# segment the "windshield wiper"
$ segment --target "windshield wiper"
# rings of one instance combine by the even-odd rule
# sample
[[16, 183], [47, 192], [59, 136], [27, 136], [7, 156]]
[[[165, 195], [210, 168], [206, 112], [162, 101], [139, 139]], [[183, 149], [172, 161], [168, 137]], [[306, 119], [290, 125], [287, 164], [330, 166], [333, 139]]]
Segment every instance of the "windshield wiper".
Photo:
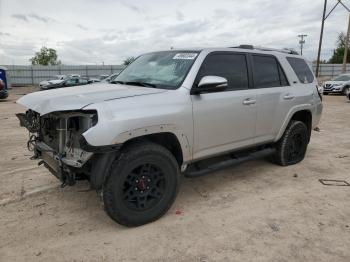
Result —
[[144, 87], [148, 87], [157, 88], [157, 85], [150, 83], [139, 81], [128, 81], [123, 83], [126, 85], [135, 85]]
[[110, 83], [115, 84], [132, 85], [140, 86], [144, 87], [148, 87], [157, 88], [157, 85], [150, 83], [139, 81], [125, 81], [113, 80], [115, 81], [111, 81]]
[[114, 80], [109, 83], [113, 84], [125, 84], [125, 82], [116, 80]]

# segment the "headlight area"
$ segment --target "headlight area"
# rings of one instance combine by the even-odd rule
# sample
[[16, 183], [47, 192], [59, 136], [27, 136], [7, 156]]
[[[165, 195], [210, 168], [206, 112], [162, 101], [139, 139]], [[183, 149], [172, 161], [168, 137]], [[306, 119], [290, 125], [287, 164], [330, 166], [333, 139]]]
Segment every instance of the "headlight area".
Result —
[[32, 110], [28, 110], [25, 114], [17, 114], [21, 124], [29, 130], [30, 138], [27, 144], [28, 149], [34, 153], [32, 159], [41, 159], [38, 165], [43, 164], [57, 177], [62, 181], [62, 186], [75, 184], [76, 180], [87, 178], [89, 171], [89, 160], [93, 156], [93, 152], [88, 152], [82, 149], [80, 145], [82, 134], [90, 128], [97, 124], [98, 120], [97, 112], [93, 110], [85, 111], [69, 111], [55, 112], [42, 116]]

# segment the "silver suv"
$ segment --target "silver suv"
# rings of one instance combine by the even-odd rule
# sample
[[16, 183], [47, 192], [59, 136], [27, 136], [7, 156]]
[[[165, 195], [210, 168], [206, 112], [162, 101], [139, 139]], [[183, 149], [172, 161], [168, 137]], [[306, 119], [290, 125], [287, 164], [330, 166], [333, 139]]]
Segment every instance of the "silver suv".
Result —
[[17, 114], [20, 121], [31, 133], [28, 148], [34, 152], [33, 158], [37, 159], [65, 184], [73, 185], [77, 179], [88, 179], [92, 188], [101, 192], [106, 212], [114, 221], [127, 226], [138, 226], [158, 219], [170, 208], [177, 194], [181, 175], [196, 177], [256, 157], [271, 156], [275, 163], [283, 166], [295, 164], [303, 160], [309, 142], [312, 129], [319, 123], [322, 110], [321, 96], [318, 92], [317, 82], [309, 66], [302, 57], [289, 50], [272, 50], [250, 46], [241, 46], [232, 48], [221, 48], [176, 50], [148, 53], [140, 56], [120, 73], [111, 84], [92, 85], [32, 93], [21, 98], [16, 102], [30, 109], [24, 114]]

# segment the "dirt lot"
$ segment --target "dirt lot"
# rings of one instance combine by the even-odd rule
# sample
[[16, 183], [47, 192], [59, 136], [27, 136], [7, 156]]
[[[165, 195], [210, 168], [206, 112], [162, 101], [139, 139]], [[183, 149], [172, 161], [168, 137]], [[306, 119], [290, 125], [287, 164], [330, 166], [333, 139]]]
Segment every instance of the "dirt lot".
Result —
[[59, 188], [60, 183], [42, 167], [37, 167], [36, 162], [29, 160], [30, 154], [25, 147], [27, 132], [19, 126], [14, 114], [24, 110], [14, 101], [24, 94], [33, 90], [29, 88], [17, 88], [12, 90], [9, 99], [0, 103], [0, 179], [0, 261], [346, 261], [350, 261], [350, 186], [324, 186], [318, 180], [324, 178], [350, 180], [350, 103], [342, 96], [325, 96], [325, 108], [319, 132], [313, 132], [306, 158], [301, 164], [288, 167], [280, 167], [262, 160], [253, 161], [200, 178], [192, 179], [183, 179], [180, 193], [171, 210], [161, 219], [151, 224], [136, 228], [126, 228], [114, 223], [104, 212], [94, 191], [90, 191], [85, 181], [74, 187]]

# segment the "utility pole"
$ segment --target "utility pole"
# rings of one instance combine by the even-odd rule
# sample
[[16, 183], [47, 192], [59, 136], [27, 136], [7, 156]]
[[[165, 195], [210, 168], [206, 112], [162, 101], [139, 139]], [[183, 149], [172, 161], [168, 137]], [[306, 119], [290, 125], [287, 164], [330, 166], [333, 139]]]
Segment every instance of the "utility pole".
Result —
[[319, 43], [317, 59], [316, 68], [316, 77], [320, 76], [319, 75], [320, 56], [321, 52], [322, 42], [323, 37], [324, 25], [326, 13], [327, 4], [327, 0], [325, 0], [324, 3], [323, 17], [322, 18], [321, 29]]
[[[327, 0], [325, 0], [324, 3], [324, 7], [322, 20], [321, 27], [320, 37], [319, 44], [316, 68], [316, 77], [320, 76], [319, 75], [320, 56], [321, 52], [322, 43], [324, 27], [324, 22], [339, 4], [345, 8], [349, 13], [350, 15], [350, 8], [347, 7], [342, 1], [343, 0], [337, 0], [337, 2], [333, 7], [328, 13], [326, 16], [327, 2]], [[347, 46], [348, 45], [349, 32], [350, 24], [350, 19], [349, 21], [348, 32], [346, 42]], [[346, 70], [346, 56], [343, 57], [345, 57], [343, 60], [345, 59], [345, 68], [343, 63], [343, 70]], [[346, 48], [345, 50], [347, 53], [347, 47]], [[345, 52], [344, 53], [345, 56]]]
[[306, 34], [302, 34], [297, 36], [301, 39], [299, 41], [300, 47], [301, 55], [303, 55], [303, 46], [305, 43], [304, 37], [308, 37], [307, 36]]
[[342, 72], [345, 73], [346, 73], [347, 56], [348, 52], [349, 39], [350, 33], [350, 15], [349, 13], [349, 17], [348, 28], [347, 33], [345, 41], [345, 47], [344, 52], [343, 63]]

